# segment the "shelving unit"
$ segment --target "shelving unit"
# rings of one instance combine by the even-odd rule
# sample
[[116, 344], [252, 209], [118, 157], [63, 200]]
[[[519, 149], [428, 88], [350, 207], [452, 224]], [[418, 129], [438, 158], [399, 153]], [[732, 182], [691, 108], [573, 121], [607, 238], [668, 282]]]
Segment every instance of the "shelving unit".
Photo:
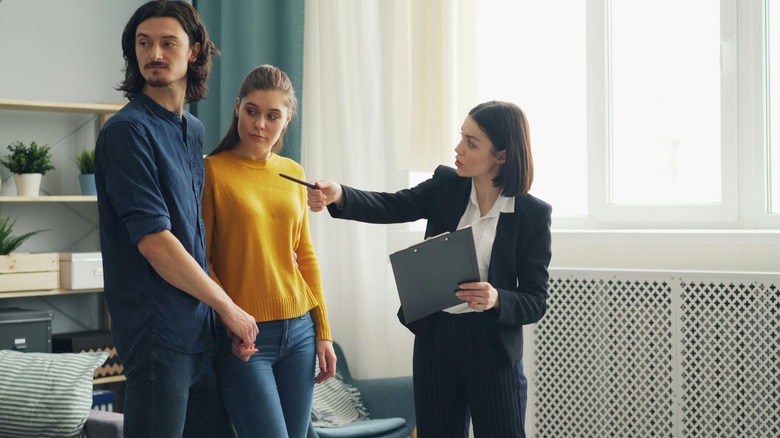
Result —
[[[0, 203], [92, 203], [96, 202], [96, 196], [85, 196], [76, 195], [72, 196], [40, 196], [34, 197], [12, 196], [0, 196]], [[48, 290], [39, 290], [11, 292], [0, 292], [0, 299], [32, 297], [60, 295], [65, 295], [89, 293], [102, 293], [103, 289], [82, 289], [78, 290], [58, 289], [52, 289]]]
[[121, 382], [126, 380], [126, 378], [123, 374], [118, 376], [114, 376], [94, 379], [93, 381], [93, 385], [97, 385], [110, 383]]
[[[98, 116], [98, 129], [102, 127], [108, 118], [123, 107], [125, 103], [85, 103], [65, 102], [0, 99], [0, 110], [65, 113], [94, 114]], [[57, 203], [64, 204], [74, 203], [81, 204], [96, 204], [97, 196], [63, 195], [51, 195], [49, 196], [26, 197], [18, 196], [0, 196], [0, 204], [4, 203], [13, 204], [21, 203], [40, 204], [53, 204]], [[102, 293], [102, 288], [74, 290], [58, 289], [4, 292], [0, 293], [0, 300], [16, 298], [32, 298], [37, 297]], [[93, 384], [98, 385], [125, 381], [125, 376], [121, 375], [94, 379]], [[107, 313], [103, 313], [106, 318], [106, 327], [110, 326], [110, 320]]]
[[58, 195], [52, 196], [39, 196], [35, 197], [15, 196], [0, 196], [0, 203], [11, 203], [15, 202], [34, 203], [68, 203], [91, 202], [96, 202], [96, 196], [66, 195], [62, 196]]
[[[110, 116], [120, 110], [126, 104], [122, 103], [85, 103], [0, 99], [0, 110], [44, 112], [77, 113], [97, 114], [99, 118], [99, 126], [103, 125]], [[96, 196], [65, 195], [54, 195], [52, 196], [37, 196], [33, 197], [15, 196], [0, 196], [0, 203], [96, 203]], [[0, 299], [9, 298], [46, 296], [102, 292], [102, 289], [69, 290], [59, 289], [43, 290], [0, 293]]]
[[87, 113], [98, 114], [100, 118], [100, 126], [102, 126], [109, 117], [121, 109], [125, 105], [122, 103], [83, 103], [61, 102], [39, 101], [0, 99], [0, 109], [23, 111], [52, 112], [79, 113]]
[[78, 290], [62, 289], [41, 290], [25, 291], [4, 292], [0, 292], [0, 299], [2, 299], [32, 297], [46, 296], [79, 294], [90, 293], [102, 293], [104, 289], [100, 288], [94, 289], [82, 289]]

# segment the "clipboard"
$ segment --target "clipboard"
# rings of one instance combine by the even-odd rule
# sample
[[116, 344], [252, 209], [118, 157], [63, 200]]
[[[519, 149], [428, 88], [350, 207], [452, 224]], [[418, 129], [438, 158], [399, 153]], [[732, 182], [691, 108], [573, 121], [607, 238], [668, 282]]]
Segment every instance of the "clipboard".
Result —
[[469, 227], [438, 236], [389, 255], [397, 287], [405, 322], [409, 323], [449, 307], [464, 303], [453, 294], [459, 289], [459, 283], [479, 281], [479, 272], [472, 229]]

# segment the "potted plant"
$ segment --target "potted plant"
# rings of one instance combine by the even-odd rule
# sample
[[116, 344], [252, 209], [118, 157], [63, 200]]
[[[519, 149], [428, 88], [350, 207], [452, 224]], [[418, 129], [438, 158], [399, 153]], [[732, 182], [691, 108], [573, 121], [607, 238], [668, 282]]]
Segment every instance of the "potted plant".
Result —
[[32, 290], [43, 290], [54, 289], [58, 287], [58, 270], [59, 266], [58, 253], [12, 253], [29, 238], [45, 230], [33, 231], [16, 236], [12, 234], [16, 219], [6, 218], [0, 220], [0, 292]]
[[0, 256], [5, 256], [9, 254], [20, 246], [28, 239], [33, 236], [47, 230], [40, 230], [32, 231], [18, 236], [14, 236], [11, 234], [17, 219], [11, 220], [10, 216], [0, 220]]
[[21, 140], [11, 144], [7, 147], [10, 152], [0, 161], [0, 163], [9, 169], [14, 175], [18, 196], [38, 196], [42, 176], [50, 170], [54, 169], [49, 145], [39, 145], [33, 140], [28, 147]]
[[96, 195], [95, 181], [94, 177], [95, 159], [95, 149], [81, 150], [74, 158], [79, 170], [79, 181], [82, 195]]

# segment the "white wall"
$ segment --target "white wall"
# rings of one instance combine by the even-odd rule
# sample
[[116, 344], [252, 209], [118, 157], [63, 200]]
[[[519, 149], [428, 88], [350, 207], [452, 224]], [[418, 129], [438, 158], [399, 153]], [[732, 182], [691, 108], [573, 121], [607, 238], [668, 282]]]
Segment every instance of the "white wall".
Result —
[[[105, 1], [83, 0], [0, 0], [0, 99], [70, 102], [123, 102], [122, 94], [114, 89], [123, 77], [123, 62], [120, 39], [126, 21], [145, 0]], [[42, 190], [49, 194], [78, 194], [77, 169], [71, 158], [79, 149], [94, 148], [97, 129], [96, 116], [83, 114], [69, 114], [0, 110], [0, 155], [6, 155], [7, 145], [18, 140], [28, 143], [32, 140], [52, 147], [56, 169], [43, 176]], [[19, 251], [98, 251], [96, 204], [34, 204], [0, 203], [0, 216], [19, 217], [15, 234], [38, 229], [49, 230], [25, 242]], [[53, 333], [99, 328], [102, 323], [102, 300], [100, 294], [87, 294], [40, 298], [0, 299], [0, 307], [13, 307], [54, 310]], [[0, 175], [3, 180], [0, 195], [16, 195], [13, 179], [7, 169], [1, 166]]]

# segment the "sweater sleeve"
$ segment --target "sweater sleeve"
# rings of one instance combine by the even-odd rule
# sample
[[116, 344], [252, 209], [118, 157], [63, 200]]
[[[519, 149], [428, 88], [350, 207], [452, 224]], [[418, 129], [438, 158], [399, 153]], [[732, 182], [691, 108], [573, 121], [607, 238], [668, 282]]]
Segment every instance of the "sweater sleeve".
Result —
[[212, 260], [212, 247], [214, 239], [216, 216], [214, 193], [214, 178], [213, 163], [208, 159], [204, 161], [205, 169], [205, 178], [202, 201], [202, 213], [204, 225], [206, 233], [206, 257], [210, 276], [224, 291], [224, 288], [215, 272]]
[[[311, 293], [317, 304], [311, 311], [315, 326], [316, 336], [317, 340], [327, 340], [332, 341], [332, 337], [328, 317], [319, 265], [314, 249], [313, 241], [311, 236], [309, 224], [308, 208], [303, 208], [303, 215], [299, 232], [299, 237], [295, 251], [297, 258], [299, 269]], [[305, 191], [301, 191], [303, 196], [301, 201], [306, 206]]]

